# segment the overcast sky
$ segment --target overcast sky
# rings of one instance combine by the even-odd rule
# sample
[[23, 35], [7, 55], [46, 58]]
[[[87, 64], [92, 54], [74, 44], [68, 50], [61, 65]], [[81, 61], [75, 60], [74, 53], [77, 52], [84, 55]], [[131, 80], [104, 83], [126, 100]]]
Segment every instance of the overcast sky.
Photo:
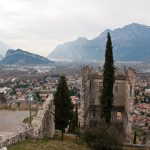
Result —
[[0, 40], [14, 48], [19, 48], [35, 53], [46, 56], [59, 44], [69, 41], [74, 40], [79, 37], [86, 37], [90, 39], [94, 37], [99, 35], [103, 30], [108, 29], [112, 29], [120, 27], [134, 22], [143, 24], [150, 25], [150, 0], [0, 0]]

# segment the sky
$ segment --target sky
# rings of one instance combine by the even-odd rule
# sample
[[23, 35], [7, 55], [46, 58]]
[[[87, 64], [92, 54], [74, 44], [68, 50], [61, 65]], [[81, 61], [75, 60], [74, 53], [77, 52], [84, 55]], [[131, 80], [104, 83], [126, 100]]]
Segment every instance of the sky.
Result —
[[144, 24], [150, 26], [150, 0], [0, 0], [0, 41], [1, 41], [9, 45], [13, 48], [18, 48], [34, 53], [39, 54], [43, 56], [47, 56], [58, 44], [62, 44], [66, 42], [75, 40], [79, 37], [86, 37], [90, 39], [99, 35], [103, 30], [107, 29], [111, 29], [120, 28], [128, 24], [133, 23], [137, 23]]

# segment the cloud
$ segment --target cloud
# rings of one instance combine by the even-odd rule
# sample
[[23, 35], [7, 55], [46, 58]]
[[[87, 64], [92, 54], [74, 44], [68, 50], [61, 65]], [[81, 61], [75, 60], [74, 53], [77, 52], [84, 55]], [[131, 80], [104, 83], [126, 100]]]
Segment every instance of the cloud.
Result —
[[149, 16], [150, 11], [148, 6], [150, 5], [150, 0], [144, 0], [109, 0], [7, 0], [3, 1], [0, 1], [0, 21], [1, 19], [0, 28], [0, 40], [16, 48], [21, 48], [36, 53], [43, 55], [47, 55], [55, 48], [57, 44], [60, 44], [70, 40], [73, 40], [80, 36], [84, 36], [90, 38], [99, 35], [104, 29], [109, 28], [113, 29], [119, 27], [121, 27], [125, 25], [133, 22], [137, 22], [143, 24], [150, 25], [150, 21]]

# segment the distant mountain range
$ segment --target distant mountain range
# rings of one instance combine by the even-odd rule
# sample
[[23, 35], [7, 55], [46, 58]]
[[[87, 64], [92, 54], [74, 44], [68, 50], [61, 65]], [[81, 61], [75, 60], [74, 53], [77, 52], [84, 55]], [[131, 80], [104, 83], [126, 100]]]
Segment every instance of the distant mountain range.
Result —
[[112, 39], [113, 45], [114, 59], [117, 61], [146, 61], [150, 60], [150, 27], [148, 26], [143, 25], [135, 23], [126, 26], [122, 28], [119, 28], [114, 30], [110, 30], [108, 29], [103, 32], [97, 37], [91, 40], [89, 40], [86, 38], [78, 38], [77, 40], [60, 45], [57, 46], [52, 53], [49, 54], [48, 58], [62, 60], [83, 61], [97, 60], [99, 61], [104, 60], [105, 47], [107, 38], [107, 33], [110, 32]]
[[6, 55], [7, 51], [7, 50], [11, 48], [10, 46], [0, 41], [0, 56], [3, 57]]
[[3, 58], [2, 54], [1, 56], [0, 54], [0, 60], [4, 59]]
[[0, 62], [2, 64], [24, 64], [22, 65], [27, 64], [50, 64], [53, 62], [48, 59], [44, 57], [31, 53], [24, 51], [20, 49], [15, 50], [11, 49], [9, 49], [6, 54], [6, 55]]

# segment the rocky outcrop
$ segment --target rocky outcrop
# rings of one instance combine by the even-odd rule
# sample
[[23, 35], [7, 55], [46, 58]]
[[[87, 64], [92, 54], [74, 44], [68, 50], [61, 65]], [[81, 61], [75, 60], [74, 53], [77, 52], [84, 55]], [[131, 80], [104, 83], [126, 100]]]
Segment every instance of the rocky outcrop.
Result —
[[43, 104], [42, 108], [38, 111], [37, 117], [33, 119], [32, 124], [33, 132], [32, 130], [31, 136], [34, 138], [40, 138], [49, 137], [53, 137], [55, 131], [54, 114], [54, 110], [53, 97], [54, 96], [50, 95]]

